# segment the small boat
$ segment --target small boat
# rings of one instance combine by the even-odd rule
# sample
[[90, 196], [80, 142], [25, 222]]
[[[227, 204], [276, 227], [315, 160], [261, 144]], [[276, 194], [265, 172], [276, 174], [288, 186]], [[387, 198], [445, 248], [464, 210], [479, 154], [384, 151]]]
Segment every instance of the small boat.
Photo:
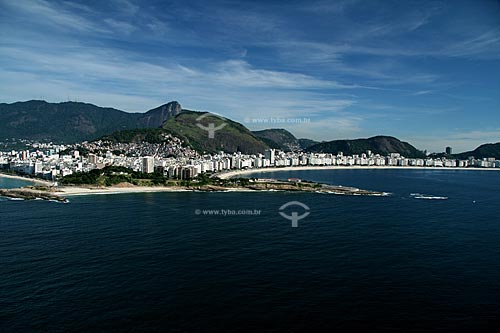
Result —
[[417, 193], [411, 193], [410, 196], [411, 196], [415, 199], [432, 200], [447, 200], [448, 198], [449, 197], [443, 196], [439, 196], [429, 195]]

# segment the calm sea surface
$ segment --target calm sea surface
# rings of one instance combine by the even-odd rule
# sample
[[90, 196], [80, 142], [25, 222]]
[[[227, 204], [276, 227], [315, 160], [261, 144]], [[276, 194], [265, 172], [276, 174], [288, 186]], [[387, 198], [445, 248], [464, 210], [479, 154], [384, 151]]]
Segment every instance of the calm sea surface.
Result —
[[0, 174], [0, 188], [4, 188], [2, 189], [9, 188], [14, 188], [31, 185], [34, 184], [31, 182], [22, 180], [14, 179], [3, 177]]
[[[291, 193], [162, 193], [106, 195], [73, 197], [68, 204], [42, 201], [15, 201], [0, 197], [0, 332], [80, 331], [85, 332], [116, 331], [329, 331], [352, 328], [373, 331], [401, 330], [412, 331], [475, 331], [500, 327], [500, 171], [381, 170], [320, 170], [267, 173], [258, 176], [282, 178], [294, 177], [394, 193], [388, 197], [339, 196], [324, 194]], [[290, 201], [298, 201], [310, 207], [310, 215], [300, 220], [298, 228], [292, 228], [290, 221], [279, 215], [279, 207]], [[449, 200], [417, 200], [411, 193], [446, 196]], [[208, 209], [229, 211], [226, 216], [209, 214]], [[0, 187], [7, 187], [10, 180], [0, 178]], [[304, 208], [294, 207], [301, 215]]]

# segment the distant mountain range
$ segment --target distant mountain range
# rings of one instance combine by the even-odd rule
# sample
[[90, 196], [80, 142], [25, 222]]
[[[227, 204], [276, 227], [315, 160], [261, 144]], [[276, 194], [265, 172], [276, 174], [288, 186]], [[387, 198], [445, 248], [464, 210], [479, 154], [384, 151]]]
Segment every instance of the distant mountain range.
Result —
[[467, 159], [467, 158], [472, 156], [479, 159], [486, 158], [495, 157], [496, 159], [500, 159], [500, 142], [498, 143], [494, 143], [484, 144], [476, 148], [475, 150], [467, 152], [456, 154], [452, 156], [459, 159]]
[[302, 150], [318, 142], [313, 140], [307, 139], [298, 139], [292, 134], [288, 131], [284, 129], [264, 129], [266, 130], [255, 131], [251, 132], [265, 142], [272, 148], [279, 149], [285, 151], [293, 151]]
[[331, 153], [336, 154], [339, 152], [349, 155], [366, 153], [369, 149], [375, 154], [386, 155], [390, 153], [399, 153], [405, 157], [418, 158], [422, 158], [426, 156], [424, 152], [417, 149], [407, 142], [403, 142], [396, 138], [388, 136], [376, 136], [365, 139], [343, 140], [335, 140], [327, 142], [322, 142], [308, 147], [305, 151], [320, 153]]
[[[345, 155], [362, 154], [368, 150], [383, 155], [398, 153], [407, 157], [425, 157], [424, 153], [408, 143], [389, 136], [377, 136], [365, 139], [339, 140], [320, 142], [308, 139], [298, 139], [285, 129], [269, 129], [252, 132], [240, 123], [204, 112], [199, 112], [183, 109], [178, 102], [173, 101], [143, 113], [129, 113], [117, 109], [100, 107], [92, 104], [76, 102], [50, 103], [38, 100], [33, 100], [25, 102], [0, 103], [0, 141], [11, 138], [71, 143], [100, 138], [117, 142], [160, 142], [163, 138], [162, 134], [167, 133], [181, 138], [189, 145], [201, 153], [213, 153], [222, 150], [226, 152], [260, 153], [269, 148], [274, 148], [286, 151], [304, 150], [308, 152], [337, 153], [342, 151]], [[478, 158], [491, 157], [500, 158], [500, 143], [483, 145], [472, 151], [453, 155], [456, 158], [465, 159], [471, 156]], [[209, 139], [207, 130], [211, 124], [223, 126], [216, 131], [213, 139]]]
[[10, 104], [0, 103], [0, 140], [16, 138], [70, 143], [94, 139], [118, 130], [141, 128], [159, 128], [165, 120], [180, 113], [182, 108], [178, 102], [171, 102], [143, 113], [130, 113], [112, 108], [104, 108], [91, 104], [76, 102], [50, 103], [38, 100], [33, 100], [25, 102], [18, 102]]

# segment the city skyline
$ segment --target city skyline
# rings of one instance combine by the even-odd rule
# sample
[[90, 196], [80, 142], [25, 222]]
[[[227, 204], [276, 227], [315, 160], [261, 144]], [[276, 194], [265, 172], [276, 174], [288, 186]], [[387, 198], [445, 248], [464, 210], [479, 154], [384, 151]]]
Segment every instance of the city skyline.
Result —
[[[500, 120], [498, 114], [500, 83], [500, 5], [497, 1], [454, 2], [418, 1], [391, 2], [363, 1], [266, 3], [188, 2], [137, 2], [129, 0], [114, 0], [106, 3], [30, 0], [21, 2], [0, 1], [2, 44], [0, 48], [1, 102], [35, 99], [44, 99], [51, 102], [73, 100], [114, 107], [130, 112], [144, 111], [171, 100], [178, 100], [187, 109], [216, 112], [241, 123], [253, 130], [283, 127], [299, 137], [321, 140], [367, 137], [380, 134], [391, 135], [412, 143], [420, 149], [441, 152], [448, 145], [458, 152], [474, 149], [481, 144], [500, 141]], [[248, 123], [248, 117], [255, 119], [310, 119], [307, 123], [264, 124]]]

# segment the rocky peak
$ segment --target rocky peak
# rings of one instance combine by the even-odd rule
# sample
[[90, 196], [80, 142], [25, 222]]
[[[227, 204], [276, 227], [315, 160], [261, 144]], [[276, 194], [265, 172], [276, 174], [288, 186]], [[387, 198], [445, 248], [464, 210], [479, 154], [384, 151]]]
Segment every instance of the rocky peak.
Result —
[[172, 101], [168, 103], [155, 108], [148, 111], [142, 116], [138, 120], [140, 127], [145, 127], [154, 128], [159, 127], [167, 120], [172, 117], [174, 117], [180, 113], [181, 113], [182, 109], [181, 105], [176, 101]]

